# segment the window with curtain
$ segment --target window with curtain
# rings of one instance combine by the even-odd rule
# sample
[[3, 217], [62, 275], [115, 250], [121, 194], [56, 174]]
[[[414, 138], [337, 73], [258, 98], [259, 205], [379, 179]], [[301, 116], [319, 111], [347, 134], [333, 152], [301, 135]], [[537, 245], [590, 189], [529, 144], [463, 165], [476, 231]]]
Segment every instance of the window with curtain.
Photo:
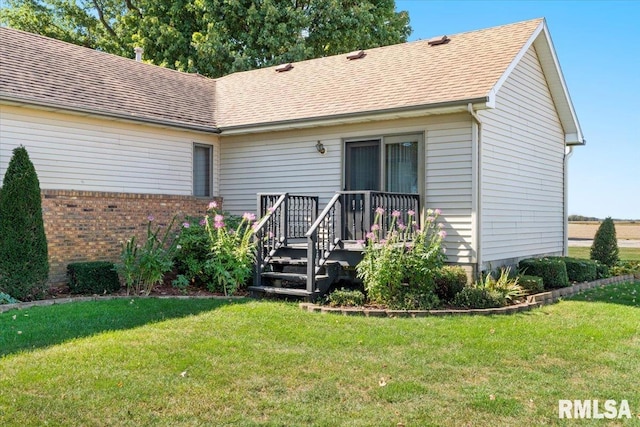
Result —
[[199, 197], [212, 197], [212, 155], [213, 147], [208, 145], [194, 144], [193, 171], [193, 195]]
[[418, 193], [418, 143], [414, 140], [408, 140], [403, 142], [386, 144], [385, 161], [385, 179], [386, 183], [385, 187], [386, 191], [392, 192], [411, 193]]

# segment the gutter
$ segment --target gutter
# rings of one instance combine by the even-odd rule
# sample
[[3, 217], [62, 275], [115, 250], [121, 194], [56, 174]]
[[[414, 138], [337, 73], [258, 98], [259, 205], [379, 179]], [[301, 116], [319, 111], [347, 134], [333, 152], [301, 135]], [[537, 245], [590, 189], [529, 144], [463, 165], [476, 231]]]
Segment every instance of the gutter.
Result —
[[221, 133], [230, 135], [235, 134], [264, 132], [268, 131], [283, 130], [307, 128], [321, 126], [329, 126], [335, 124], [341, 124], [354, 123], [369, 120], [379, 120], [384, 119], [387, 115], [389, 119], [400, 118], [396, 115], [417, 116], [430, 111], [441, 109], [443, 113], [453, 111], [445, 111], [450, 110], [461, 112], [466, 111], [467, 104], [479, 104], [479, 106], [486, 105], [491, 102], [491, 98], [488, 96], [464, 100], [460, 100], [418, 105], [349, 113], [300, 118], [286, 120], [231, 126], [220, 126], [219, 129]]
[[482, 264], [481, 237], [481, 202], [480, 191], [482, 187], [481, 182], [482, 173], [481, 168], [482, 164], [481, 159], [481, 147], [482, 123], [480, 118], [474, 109], [472, 103], [467, 103], [467, 109], [473, 120], [472, 149], [472, 166], [474, 179], [472, 205], [472, 219], [473, 241], [475, 248], [475, 270], [474, 274], [479, 277]]
[[61, 111], [65, 111], [83, 115], [89, 115], [136, 122], [150, 124], [167, 127], [177, 128], [201, 132], [218, 134], [221, 132], [219, 128], [212, 126], [199, 125], [160, 119], [157, 119], [134, 115], [121, 114], [107, 111], [89, 108], [68, 106], [66, 105], [15, 97], [0, 93], [0, 102], [5, 102], [9, 104], [21, 106], [34, 106], [46, 110]]
[[[564, 172], [563, 170], [564, 178], [564, 195], [563, 199], [564, 206], [563, 210], [564, 216], [563, 255], [568, 257], [568, 161], [573, 153], [573, 145], [568, 145], [568, 149], [565, 151], [564, 162]], [[583, 144], [577, 144], [580, 145], [584, 145], [584, 141]]]

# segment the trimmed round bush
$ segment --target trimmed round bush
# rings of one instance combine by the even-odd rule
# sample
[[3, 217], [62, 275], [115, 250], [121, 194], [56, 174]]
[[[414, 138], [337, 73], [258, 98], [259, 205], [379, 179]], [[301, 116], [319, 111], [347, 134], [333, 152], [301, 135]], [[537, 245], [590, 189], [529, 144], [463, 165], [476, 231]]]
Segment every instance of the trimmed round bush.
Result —
[[456, 307], [468, 309], [498, 308], [506, 305], [506, 301], [503, 296], [499, 292], [487, 290], [483, 288], [469, 287], [465, 287], [463, 290], [456, 294], [451, 304]]
[[71, 293], [80, 294], [97, 294], [112, 293], [118, 291], [121, 286], [115, 266], [112, 262], [104, 261], [73, 263], [67, 265], [67, 274], [69, 281], [69, 286]]
[[560, 258], [530, 258], [520, 261], [518, 266], [521, 273], [522, 274], [532, 275], [542, 277], [545, 289], [553, 289], [567, 287], [569, 283], [566, 265]]
[[558, 259], [564, 262], [567, 270], [568, 278], [570, 282], [583, 282], [596, 280], [597, 276], [597, 265], [595, 261], [591, 260], [567, 257], [557, 257], [554, 259]]

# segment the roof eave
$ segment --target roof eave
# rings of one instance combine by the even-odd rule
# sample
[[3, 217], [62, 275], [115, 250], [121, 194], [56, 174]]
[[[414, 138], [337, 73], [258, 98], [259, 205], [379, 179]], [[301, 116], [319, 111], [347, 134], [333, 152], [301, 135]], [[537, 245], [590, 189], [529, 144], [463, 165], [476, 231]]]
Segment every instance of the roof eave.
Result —
[[343, 125], [361, 123], [371, 121], [400, 119], [428, 115], [458, 113], [466, 112], [469, 103], [473, 104], [475, 109], [481, 109], [492, 108], [492, 101], [490, 97], [477, 97], [479, 98], [464, 99], [437, 103], [358, 112], [313, 117], [309, 117], [287, 120], [230, 126], [219, 126], [222, 135], [234, 135], [276, 131]]
[[4, 93], [0, 92], [0, 102], [11, 105], [26, 106], [44, 110], [59, 111], [88, 116], [103, 117], [131, 122], [142, 123], [164, 127], [177, 128], [200, 132], [220, 134], [220, 129], [214, 126], [206, 126], [174, 121], [157, 119], [147, 117], [132, 115], [120, 114], [107, 111], [82, 107], [76, 107], [54, 103], [50, 103], [40, 100], [17, 97]]
[[572, 146], [585, 145], [584, 137], [568, 91], [566, 83], [546, 24], [546, 20], [542, 19], [539, 25], [535, 30], [492, 89], [489, 93], [494, 97], [498, 93], [502, 85], [532, 45], [535, 48], [553, 100], [560, 120], [565, 133], [565, 145]]

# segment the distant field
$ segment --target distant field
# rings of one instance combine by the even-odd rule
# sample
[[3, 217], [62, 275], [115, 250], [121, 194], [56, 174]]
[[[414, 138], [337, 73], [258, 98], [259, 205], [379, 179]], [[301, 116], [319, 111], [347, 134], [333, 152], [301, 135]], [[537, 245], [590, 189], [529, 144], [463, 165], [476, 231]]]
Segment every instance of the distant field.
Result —
[[[581, 221], [577, 222], [569, 222], [569, 239], [593, 239], [597, 230], [600, 225], [600, 222], [594, 221]], [[616, 236], [619, 240], [640, 240], [640, 222], [615, 222]]]
[[[619, 259], [627, 261], [640, 261], [640, 248], [629, 248], [619, 247]], [[571, 247], [571, 245], [568, 249], [569, 256], [577, 258], [590, 259], [590, 247]]]

